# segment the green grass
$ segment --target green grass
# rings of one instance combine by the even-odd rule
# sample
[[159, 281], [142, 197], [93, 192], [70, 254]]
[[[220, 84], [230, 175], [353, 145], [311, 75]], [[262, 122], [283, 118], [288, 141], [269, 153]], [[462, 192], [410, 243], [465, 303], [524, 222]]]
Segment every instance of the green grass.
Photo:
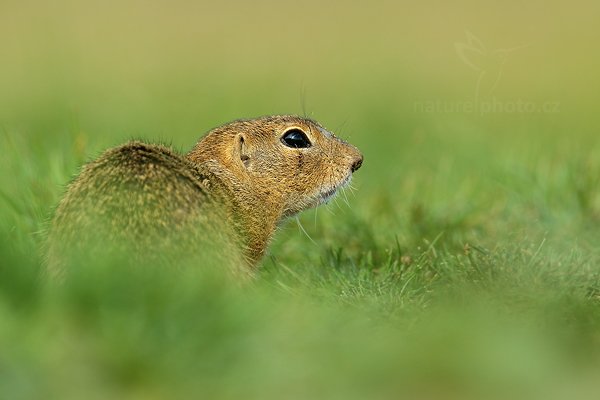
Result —
[[[439, 19], [425, 6], [400, 7], [385, 3], [368, 8], [306, 4], [312, 26], [290, 25], [285, 16], [296, 9], [271, 7], [268, 1], [249, 6], [237, 3], [238, 10], [190, 5], [145, 7], [109, 4], [92, 9], [65, 3], [50, 9], [8, 3], [0, 14], [0, 43], [5, 52], [0, 68], [0, 346], [0, 399], [231, 399], [334, 399], [595, 398], [600, 386], [600, 147], [595, 87], [600, 83], [592, 66], [599, 58], [588, 51], [595, 43], [590, 15], [573, 6], [549, 6], [543, 18], [537, 10], [507, 5], [490, 10], [471, 5], [440, 6], [439, 14], [461, 17]], [[132, 137], [170, 142], [176, 149], [187, 149], [209, 128], [232, 119], [273, 113], [307, 114], [359, 147], [366, 157], [349, 190], [327, 206], [306, 212], [280, 229], [253, 283], [243, 285], [205, 269], [184, 271], [136, 270], [108, 261], [73, 272], [64, 283], [42, 279], [40, 249], [47, 223], [65, 186], [83, 162]], [[507, 61], [497, 89], [482, 101], [560, 103], [554, 113], [515, 113], [425, 112], [414, 105], [422, 101], [452, 104], [471, 100], [478, 76], [455, 55], [454, 42], [465, 42], [465, 29], [474, 32], [491, 50], [532, 43]], [[276, 17], [287, 24], [254, 24]]]

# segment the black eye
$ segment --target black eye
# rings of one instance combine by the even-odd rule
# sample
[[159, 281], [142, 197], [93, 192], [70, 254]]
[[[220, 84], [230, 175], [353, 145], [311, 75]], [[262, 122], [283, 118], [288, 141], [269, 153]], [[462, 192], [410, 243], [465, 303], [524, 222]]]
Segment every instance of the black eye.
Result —
[[307, 148], [311, 146], [311, 144], [308, 138], [304, 132], [299, 129], [290, 129], [282, 136], [281, 141], [287, 146], [293, 148]]

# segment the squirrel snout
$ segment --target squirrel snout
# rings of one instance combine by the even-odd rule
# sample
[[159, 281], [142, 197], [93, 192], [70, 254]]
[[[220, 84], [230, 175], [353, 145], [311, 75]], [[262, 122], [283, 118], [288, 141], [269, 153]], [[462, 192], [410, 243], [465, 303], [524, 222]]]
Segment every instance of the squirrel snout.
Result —
[[362, 154], [358, 154], [358, 155], [353, 162], [351, 166], [352, 173], [353, 172], [354, 172], [360, 168], [363, 162], [363, 158]]

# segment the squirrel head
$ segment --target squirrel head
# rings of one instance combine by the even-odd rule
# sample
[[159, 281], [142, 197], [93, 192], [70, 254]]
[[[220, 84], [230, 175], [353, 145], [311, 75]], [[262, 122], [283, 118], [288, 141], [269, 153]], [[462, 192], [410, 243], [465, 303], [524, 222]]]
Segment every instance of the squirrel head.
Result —
[[288, 217], [308, 208], [314, 207], [331, 199], [339, 189], [350, 182], [353, 173], [361, 166], [363, 157], [357, 148], [338, 138], [315, 121], [305, 118], [289, 115], [282, 115], [235, 121], [214, 129], [201, 139], [186, 157], [197, 164], [209, 163], [223, 179], [232, 181], [225, 184], [252, 203], [252, 195], [264, 199], [259, 204], [267, 204], [282, 217]]

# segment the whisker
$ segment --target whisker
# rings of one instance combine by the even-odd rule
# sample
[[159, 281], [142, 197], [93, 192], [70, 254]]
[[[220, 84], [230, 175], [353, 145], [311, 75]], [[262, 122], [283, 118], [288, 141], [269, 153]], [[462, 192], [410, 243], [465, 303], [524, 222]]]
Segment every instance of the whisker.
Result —
[[313, 244], [317, 245], [317, 244], [308, 233], [304, 228], [300, 222], [299, 218], [300, 217], [296, 216], [296, 221], [300, 229]]
[[349, 208], [350, 206], [346, 193], [346, 192], [344, 187], [341, 188], [342, 194], [344, 197], [344, 201]]
[[335, 204], [339, 210], [343, 210], [342, 209], [338, 201], [338, 196], [336, 196], [332, 199], [334, 200]]
[[326, 205], [325, 208], [330, 214], [335, 216], [335, 213], [333, 209], [330, 205], [330, 203]]
[[301, 104], [303, 116], [306, 118], [309, 116], [307, 116], [306, 105], [306, 87], [303, 81], [301, 89]]
[[350, 192], [354, 198], [355, 197], [356, 197], [357, 188], [355, 187], [350, 183], [349, 182], [348, 186], [347, 186], [350, 191]]

